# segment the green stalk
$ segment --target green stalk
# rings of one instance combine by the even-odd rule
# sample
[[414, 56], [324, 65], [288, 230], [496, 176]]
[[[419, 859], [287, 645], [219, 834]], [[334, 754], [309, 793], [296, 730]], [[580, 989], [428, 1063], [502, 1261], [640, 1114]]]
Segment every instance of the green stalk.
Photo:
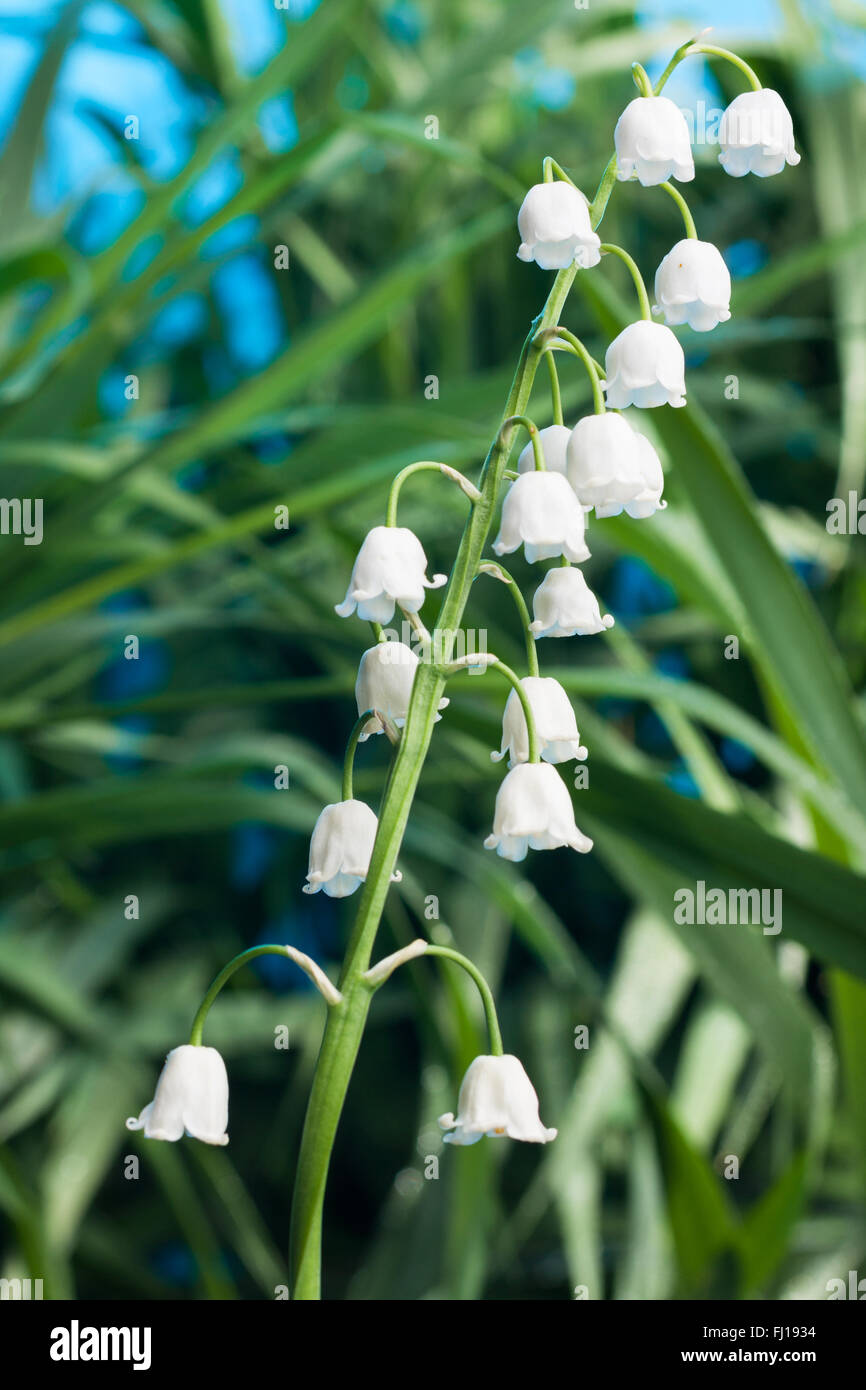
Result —
[[[417, 668], [408, 715], [380, 807], [378, 832], [339, 983], [343, 1001], [330, 1009], [310, 1094], [297, 1164], [290, 1243], [290, 1263], [293, 1299], [307, 1301], [321, 1297], [321, 1232], [326, 1181], [335, 1135], [365, 1025], [372, 990], [361, 977], [368, 967], [389, 886], [446, 681], [442, 670], [424, 662]], [[443, 658], [450, 659], [455, 639], [494, 517], [499, 489], [517, 425], [499, 430], [481, 473], [481, 495], [467, 520], [438, 621], [446, 650]], [[504, 421], [525, 411], [540, 356], [536, 334], [557, 324], [578, 269], [571, 267], [558, 273], [542, 313], [536, 318], [525, 341], [503, 415]]]
[[200, 1046], [202, 1041], [202, 1032], [206, 1017], [214, 1001], [229, 978], [239, 969], [257, 957], [266, 954], [275, 954], [287, 957], [287, 951], [284, 945], [269, 944], [245, 950], [230, 961], [217, 975], [208, 989], [194, 1018], [190, 1035], [190, 1044]]
[[490, 1054], [496, 1056], [502, 1056], [504, 1051], [493, 994], [485, 978], [472, 961], [460, 953], [450, 948], [436, 945], [428, 945], [424, 954], [428, 956], [438, 956], [458, 964], [470, 975], [477, 987], [482, 1000], [489, 1040]]
[[343, 801], [353, 800], [353, 776], [354, 758], [358, 743], [368, 721], [377, 717], [377, 710], [371, 709], [361, 713], [355, 723], [349, 737], [345, 751], [341, 795]]
[[649, 299], [643, 278], [636, 263], [629, 253], [617, 245], [608, 243], [602, 243], [600, 249], [603, 254], [613, 254], [625, 263], [630, 272], [639, 301], [642, 319], [652, 321]]
[[481, 564], [477, 573], [487, 573], [505, 583], [516, 605], [521, 622], [527, 659], [527, 672], [529, 676], [539, 677], [539, 667], [537, 645], [531, 626], [531, 619], [527, 604], [519, 587], [510, 574], [498, 563], [488, 565]]
[[677, 205], [682, 215], [688, 239], [697, 239], [696, 226], [692, 215], [684, 196], [669, 182], [663, 182], [658, 186], [667, 192]]

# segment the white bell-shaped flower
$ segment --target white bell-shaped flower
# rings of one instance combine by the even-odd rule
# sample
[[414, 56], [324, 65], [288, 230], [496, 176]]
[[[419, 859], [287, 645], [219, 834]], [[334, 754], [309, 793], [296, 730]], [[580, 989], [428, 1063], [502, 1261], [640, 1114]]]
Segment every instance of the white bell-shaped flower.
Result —
[[591, 227], [588, 206], [583, 194], [568, 182], [558, 180], [534, 185], [526, 194], [518, 215], [518, 230], [522, 240], [517, 255], [523, 261], [534, 261], [544, 270], [561, 270], [575, 264], [582, 268], [590, 268], [600, 261], [600, 239]]
[[449, 1113], [438, 1118], [446, 1142], [463, 1146], [474, 1144], [483, 1137], [507, 1137], [524, 1142], [543, 1143], [553, 1141], [558, 1130], [545, 1128], [540, 1119], [538, 1096], [521, 1062], [513, 1055], [484, 1055], [474, 1059], [467, 1070], [459, 1091], [457, 1117]]
[[645, 517], [666, 505], [661, 500], [663, 477], [660, 463], [653, 447], [645, 437], [634, 431], [623, 417], [612, 411], [599, 415], [586, 416], [578, 422], [570, 437], [568, 448], [568, 479], [581, 504], [586, 508], [594, 508], [598, 518], [618, 515], [625, 509], [632, 517]]
[[685, 405], [685, 361], [682, 348], [672, 331], [664, 325], [645, 320], [639, 320], [627, 326], [608, 347], [605, 360], [606, 381], [602, 383], [608, 408], [623, 409], [631, 405], [641, 408], [651, 408], [667, 404], [677, 408]]
[[618, 118], [614, 134], [618, 180], [628, 180], [634, 173], [643, 186], [659, 185], [673, 177], [680, 181], [691, 181], [695, 175], [688, 125], [684, 115], [672, 100], [663, 96], [635, 97]]
[[[557, 680], [549, 677], [528, 676], [522, 679], [521, 684], [530, 704], [536, 727], [541, 758], [547, 763], [556, 764], [573, 760], [585, 760], [588, 750], [581, 745], [574, 711], [566, 692]], [[528, 762], [529, 755], [528, 734], [525, 717], [518, 693], [512, 688], [504, 709], [501, 751], [491, 753], [491, 759], [496, 762], [509, 755], [509, 769], [520, 763]]]
[[760, 177], [769, 177], [782, 172], [786, 163], [795, 167], [801, 160], [795, 149], [792, 118], [781, 96], [771, 88], [742, 93], [733, 100], [723, 114], [719, 130], [720, 162], [727, 173], [734, 177], [742, 177], [751, 172]]
[[526, 857], [528, 849], [545, 850], [568, 846], [581, 853], [589, 852], [593, 842], [580, 831], [576, 824], [569, 792], [555, 768], [547, 763], [518, 763], [507, 773], [498, 791], [495, 804], [493, 833], [484, 840], [485, 848], [496, 849], [499, 856], [518, 863]]
[[590, 635], [599, 633], [614, 625], [614, 617], [608, 614], [601, 618], [598, 601], [590, 589], [581, 571], [572, 567], [562, 567], [549, 570], [533, 598], [534, 621], [529, 626], [537, 640], [543, 637], [565, 637]]
[[[323, 890], [328, 897], [341, 898], [353, 894], [366, 877], [378, 827], [377, 816], [366, 803], [352, 799], [324, 806], [317, 820], [311, 837], [307, 883], [302, 886], [305, 893], [313, 894]], [[392, 875], [392, 881], [400, 881], [402, 876], [399, 871]]]
[[[571, 431], [567, 426], [554, 424], [539, 430], [539, 439], [547, 471], [565, 474], [566, 470], [566, 448]], [[535, 470], [535, 457], [531, 440], [519, 455], [517, 469], [519, 473], [531, 472]]]
[[376, 526], [367, 534], [358, 553], [345, 599], [335, 610], [341, 617], [348, 617], [357, 609], [359, 619], [386, 624], [392, 618], [396, 602], [407, 612], [416, 613], [422, 606], [427, 588], [437, 588], [446, 583], [448, 576], [437, 574], [431, 582], [426, 576], [427, 560], [420, 541], [410, 529], [402, 527]]
[[[401, 727], [405, 724], [415, 676], [419, 661], [417, 654], [403, 642], [383, 641], [364, 652], [361, 658], [355, 686], [355, 693], [359, 716], [369, 709], [374, 709], [388, 717], [395, 726]], [[372, 735], [383, 733], [382, 723], [372, 717], [365, 725], [358, 741], [364, 742]], [[448, 698], [441, 698], [438, 708], [442, 711], [449, 703]], [[436, 714], [436, 723], [442, 716]]]
[[667, 504], [661, 497], [664, 485], [664, 477], [662, 467], [657, 452], [647, 437], [635, 430], [635, 437], [639, 452], [645, 489], [630, 501], [624, 504], [624, 511], [634, 519], [645, 519], [657, 511], [666, 508]]
[[583, 511], [564, 474], [543, 470], [521, 474], [512, 484], [504, 498], [499, 533], [493, 547], [497, 555], [513, 553], [523, 544], [527, 561], [532, 564], [538, 560], [564, 555], [572, 562], [586, 560], [590, 554], [584, 539], [585, 524]]
[[692, 238], [686, 238], [679, 241], [663, 259], [657, 269], [655, 279], [656, 312], [662, 311], [667, 325], [688, 324], [694, 331], [705, 332], [730, 319], [731, 276], [721, 254], [713, 244]]
[[145, 1106], [138, 1118], [131, 1117], [125, 1122], [129, 1130], [143, 1130], [145, 1138], [173, 1141], [180, 1139], [185, 1133], [207, 1144], [223, 1146], [228, 1143], [228, 1080], [225, 1064], [219, 1052], [211, 1047], [187, 1044], [175, 1048], [168, 1054], [157, 1084], [153, 1100]]

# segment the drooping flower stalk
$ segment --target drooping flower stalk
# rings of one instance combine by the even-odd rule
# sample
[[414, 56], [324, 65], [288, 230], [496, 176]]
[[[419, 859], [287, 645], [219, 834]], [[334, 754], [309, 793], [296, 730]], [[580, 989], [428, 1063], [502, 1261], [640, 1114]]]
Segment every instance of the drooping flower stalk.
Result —
[[[297, 1164], [290, 1245], [292, 1296], [297, 1300], [319, 1299], [321, 1289], [321, 1229], [326, 1182], [334, 1138], [365, 1025], [371, 997], [370, 985], [364, 980], [412, 802], [432, 736], [438, 706], [447, 680], [439, 665], [422, 663], [418, 668], [406, 723], [394, 759], [379, 812], [379, 829], [339, 982], [344, 1002], [329, 1013], [306, 1114]], [[494, 518], [502, 479], [517, 427], [516, 423], [498, 431], [482, 470], [479, 498], [471, 508], [445, 594], [438, 625], [450, 657]], [[523, 347], [503, 415], [503, 421], [525, 412], [542, 351], [537, 339], [538, 333], [557, 324], [577, 273], [576, 265], [558, 272], [544, 308], [533, 323]], [[614, 184], [608, 180], [607, 197]]]
[[[265, 953], [285, 954], [308, 974], [330, 1006], [297, 1157], [290, 1249], [292, 1296], [300, 1301], [320, 1298], [321, 1231], [325, 1189], [333, 1143], [373, 994], [398, 967], [426, 953], [457, 963], [478, 986], [487, 1022], [490, 1052], [473, 1060], [461, 1085], [457, 1114], [440, 1117], [447, 1143], [470, 1145], [487, 1135], [545, 1144], [557, 1136], [540, 1121], [538, 1097], [519, 1059], [504, 1052], [493, 996], [479, 969], [457, 951], [418, 940], [369, 966], [389, 884], [400, 880], [396, 858], [449, 678], [470, 667], [497, 670], [513, 687], [504, 711], [500, 757], [509, 756], [485, 847], [516, 863], [532, 851], [564, 847], [586, 854], [593, 844], [575, 823], [570, 793], [555, 764], [586, 758], [568, 696], [555, 679], [539, 676], [537, 641], [601, 633], [613, 625], [575, 564], [590, 557], [584, 539], [585, 512], [643, 519], [664, 507], [662, 465], [649, 440], [616, 413], [619, 409], [685, 405], [685, 355], [669, 323], [707, 332], [729, 317], [730, 278], [717, 248], [699, 240], [686, 200], [666, 179], [695, 177], [684, 115], [660, 92], [677, 64], [693, 52], [729, 59], [744, 72], [754, 90], [734, 98], [722, 122], [720, 162], [730, 175], [768, 177], [799, 161], [788, 108], [737, 55], [693, 40], [679, 48], [654, 88], [640, 63], [631, 70], [640, 95], [627, 106], [615, 128], [615, 148], [591, 203], [550, 155], [543, 161], [543, 182], [530, 188], [518, 214], [519, 258], [558, 272], [546, 303], [525, 340], [504, 412], [477, 486], [452, 466], [432, 461], [414, 462], [397, 474], [389, 493], [384, 524], [371, 529], [358, 552], [345, 598], [335, 611], [369, 622], [376, 644], [361, 656], [355, 693], [359, 713], [346, 745], [341, 800], [323, 808], [312, 833], [306, 891], [343, 898], [361, 889], [358, 912], [336, 987], [310, 957], [290, 946], [261, 946], [242, 952], [216, 976], [195, 1017], [189, 1043], [170, 1052], [153, 1100], [129, 1125], [153, 1139], [178, 1139], [186, 1131], [206, 1143], [227, 1143], [228, 1081], [220, 1054], [202, 1046], [203, 1021], [222, 987], [240, 966]], [[679, 207], [687, 230], [658, 267], [654, 289], [667, 324], [653, 323], [645, 282], [634, 260], [622, 247], [601, 243], [596, 231], [617, 180], [663, 187]], [[634, 281], [642, 313], [607, 347], [603, 369], [560, 318], [577, 272], [597, 265], [603, 253], [623, 259]], [[420, 471], [436, 471], [460, 487], [471, 505], [450, 577], [427, 575], [427, 559], [418, 536], [396, 522], [402, 484]], [[516, 604], [526, 644], [528, 676], [523, 679], [491, 653], [454, 657], [473, 581], [483, 572], [506, 584]], [[358, 744], [383, 731], [395, 748], [379, 814], [353, 797], [353, 763]], [[483, 558], [506, 479], [510, 482], [493, 551], [502, 555], [523, 546], [528, 562], [560, 557], [560, 566], [548, 570], [532, 598], [533, 620], [519, 587], [501, 566]], [[566, 429], [554, 351], [565, 351], [581, 359], [590, 379], [595, 412]], [[525, 412], [541, 358], [547, 358], [554, 423], [541, 430]], [[401, 642], [386, 642], [382, 626], [399, 607], [420, 642], [421, 656]], [[433, 636], [419, 615], [427, 590], [448, 584]], [[519, 427], [530, 434], [515, 471], [505, 469]]]

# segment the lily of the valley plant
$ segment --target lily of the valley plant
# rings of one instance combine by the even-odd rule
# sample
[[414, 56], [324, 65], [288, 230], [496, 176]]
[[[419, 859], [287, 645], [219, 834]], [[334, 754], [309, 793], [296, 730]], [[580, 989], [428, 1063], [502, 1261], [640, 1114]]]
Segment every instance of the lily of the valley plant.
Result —
[[[475, 481], [444, 464], [425, 460], [403, 469], [392, 482], [383, 521], [364, 538], [337, 614], [370, 623], [375, 641], [360, 657], [356, 689], [358, 716], [347, 744], [341, 800], [323, 808], [312, 834], [305, 892], [341, 898], [359, 892], [358, 912], [336, 986], [312, 959], [289, 945], [260, 945], [233, 959], [214, 980], [195, 1017], [189, 1042], [169, 1053], [153, 1099], [129, 1125], [151, 1139], [178, 1140], [184, 1132], [208, 1144], [228, 1143], [228, 1082], [222, 1057], [201, 1042], [206, 1013], [237, 968], [265, 952], [287, 955], [315, 981], [329, 1009], [296, 1164], [290, 1255], [292, 1297], [306, 1301], [320, 1297], [321, 1228], [329, 1162], [341, 1111], [373, 996], [398, 967], [427, 954], [466, 969], [478, 988], [489, 1037], [489, 1054], [475, 1058], [460, 1085], [457, 1113], [440, 1117], [445, 1140], [458, 1147], [496, 1136], [543, 1145], [557, 1137], [540, 1119], [538, 1097], [519, 1058], [505, 1053], [490, 987], [473, 963], [458, 952], [422, 939], [371, 966], [377, 930], [391, 883], [399, 881], [398, 855], [422, 767], [452, 679], [470, 664], [509, 686], [498, 758], [508, 759], [484, 845], [506, 859], [521, 862], [529, 852], [562, 848], [586, 854], [593, 844], [576, 823], [569, 784], [558, 768], [587, 757], [566, 691], [539, 672], [538, 642], [600, 634], [612, 626], [578, 566], [590, 558], [593, 525], [621, 513], [646, 524], [664, 506], [662, 466], [652, 443], [621, 409], [682, 408], [686, 403], [685, 359], [673, 327], [708, 332], [730, 317], [730, 278], [718, 249], [699, 238], [685, 198], [669, 180], [691, 181], [695, 173], [686, 120], [662, 91], [675, 66], [692, 53], [728, 59], [745, 75], [751, 90], [732, 101], [720, 125], [720, 164], [730, 176], [771, 176], [798, 162], [790, 116], [777, 92], [767, 91], [742, 58], [697, 39], [679, 48], [654, 88], [639, 64], [632, 67], [639, 95], [627, 105], [615, 127], [615, 149], [591, 203], [552, 158], [544, 159], [542, 180], [528, 191], [518, 216], [519, 258], [558, 273], [522, 349], [500, 427]], [[655, 271], [655, 320], [642, 275], [626, 249], [602, 241], [596, 232], [618, 179], [666, 189], [686, 229]], [[430, 575], [422, 542], [396, 520], [401, 487], [419, 470], [435, 471], [465, 494], [468, 517], [449, 576]], [[576, 274], [603, 274], [610, 257], [626, 263], [637, 293], [638, 315], [608, 346], [603, 371], [562, 320]], [[525, 634], [527, 671], [521, 677], [491, 653], [455, 659], [463, 616], [475, 579], [484, 574], [508, 586]], [[359, 744], [381, 734], [392, 742], [393, 758], [378, 813], [353, 795], [353, 764]], [[589, 375], [594, 411], [566, 427], [553, 353], [574, 355]], [[554, 423], [540, 430], [527, 413], [533, 382], [542, 358], [549, 367]], [[529, 606], [500, 560], [522, 549], [527, 562], [543, 568]], [[420, 640], [421, 657], [403, 643], [386, 641], [382, 629], [399, 607]], [[446, 585], [433, 634], [420, 617], [428, 591]], [[530, 438], [510, 471], [507, 464], [523, 430]]]

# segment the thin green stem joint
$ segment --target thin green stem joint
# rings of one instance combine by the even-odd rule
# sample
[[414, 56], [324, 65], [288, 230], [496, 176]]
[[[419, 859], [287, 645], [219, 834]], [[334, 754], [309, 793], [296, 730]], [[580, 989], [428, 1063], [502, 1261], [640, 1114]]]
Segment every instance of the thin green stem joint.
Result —
[[505, 420], [500, 428], [500, 435], [513, 426], [520, 425], [528, 432], [532, 446], [536, 471], [546, 471], [546, 466], [540, 441], [538, 428], [529, 417], [522, 415], [513, 415]]
[[573, 182], [560, 164], [550, 156], [546, 156], [543, 161], [542, 165], [543, 173], [543, 182], [548, 183], [553, 182], [555, 177], [574, 186]]

